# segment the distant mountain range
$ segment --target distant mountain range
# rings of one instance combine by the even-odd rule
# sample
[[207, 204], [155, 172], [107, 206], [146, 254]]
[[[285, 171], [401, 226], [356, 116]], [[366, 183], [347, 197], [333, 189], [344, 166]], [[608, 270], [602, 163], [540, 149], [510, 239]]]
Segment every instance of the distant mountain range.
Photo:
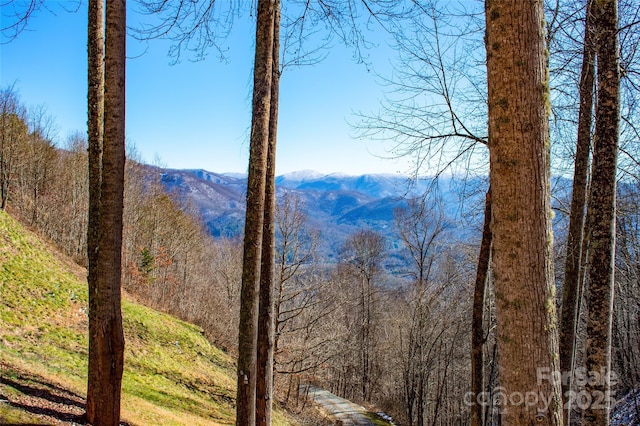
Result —
[[[373, 229], [389, 237], [391, 246], [399, 246], [395, 232], [394, 209], [406, 206], [408, 198], [422, 195], [434, 182], [430, 179], [412, 181], [406, 177], [398, 175], [372, 174], [357, 176], [334, 174], [326, 175], [311, 171], [300, 171], [276, 177], [277, 196], [287, 193], [297, 196], [302, 202], [310, 227], [320, 230], [324, 244], [323, 251], [331, 257], [351, 233], [363, 228]], [[157, 169], [161, 180], [166, 189], [197, 208], [205, 225], [212, 236], [233, 238], [242, 235], [245, 213], [246, 175], [220, 174], [202, 170]], [[440, 178], [438, 184], [446, 214], [452, 218], [459, 216], [461, 199], [465, 200], [465, 210], [481, 204], [483, 199], [484, 183], [478, 179], [466, 183], [467, 194], [463, 194], [462, 181], [451, 178]]]

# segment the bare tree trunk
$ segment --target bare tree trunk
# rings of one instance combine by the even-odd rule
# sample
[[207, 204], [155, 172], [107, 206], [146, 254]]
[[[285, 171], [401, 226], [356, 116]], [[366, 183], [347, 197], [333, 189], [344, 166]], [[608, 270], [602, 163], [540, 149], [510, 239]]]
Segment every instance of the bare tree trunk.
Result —
[[239, 329], [237, 399], [237, 411], [236, 424], [240, 426], [256, 425], [256, 378], [257, 330], [260, 278], [265, 202], [265, 195], [269, 134], [272, 75], [275, 0], [259, 0], [256, 30], [256, 46], [254, 66], [254, 80], [252, 110], [252, 128], [251, 132], [244, 248]]
[[121, 311], [121, 273], [122, 230], [125, 152], [125, 72], [126, 50], [126, 0], [115, 0], [107, 3], [106, 15], [104, 130], [100, 199], [98, 251], [97, 256], [96, 286], [93, 306], [94, 310], [89, 312], [95, 323], [95, 328], [90, 329], [96, 333], [96, 339], [88, 350], [97, 352], [95, 370], [89, 370], [90, 375], [96, 374], [96, 378], [88, 381], [89, 386], [87, 393], [89, 422], [95, 425], [118, 425], [120, 418], [120, 402], [124, 352], [124, 341]]
[[275, 181], [279, 90], [279, 38], [280, 16], [280, 0], [275, 0], [273, 17], [274, 21], [272, 74], [269, 125], [269, 137], [266, 176], [265, 197], [260, 285], [258, 327], [256, 389], [256, 424], [263, 426], [271, 425], [272, 415], [273, 389], [274, 335], [274, 287], [275, 261], [275, 207], [276, 202]]
[[595, 55], [593, 35], [593, 0], [589, 0], [586, 13], [583, 58], [579, 90], [580, 98], [577, 141], [576, 148], [569, 227], [566, 251], [565, 274], [563, 288], [560, 333], [560, 370], [565, 373], [569, 372], [569, 380], [563, 387], [563, 407], [564, 423], [569, 425], [571, 412], [569, 392], [572, 388], [575, 353], [576, 330], [578, 318], [578, 307], [580, 290], [582, 286], [582, 251], [584, 231], [585, 211], [589, 169], [589, 162], [591, 143], [591, 133], [593, 109], [593, 97], [595, 74]]
[[[542, 0], [520, 1], [486, 0], [485, 5], [487, 27], [486, 38], [489, 121], [490, 173], [492, 204], [492, 261], [495, 290], [499, 365], [499, 381], [505, 395], [501, 416], [504, 426], [543, 425], [562, 425], [560, 382], [553, 377], [558, 373], [558, 337], [553, 280], [550, 193], [550, 167], [548, 110], [549, 106], [548, 68], [544, 32], [544, 13]], [[536, 395], [535, 399], [516, 399], [520, 395]]]
[[478, 398], [484, 390], [484, 360], [483, 349], [485, 340], [484, 333], [484, 314], [485, 298], [489, 274], [492, 235], [491, 232], [491, 189], [489, 188], [486, 195], [484, 217], [483, 232], [478, 261], [474, 293], [472, 323], [471, 390], [473, 396], [473, 400], [471, 410], [471, 426], [479, 426], [483, 424], [483, 406], [478, 402]]
[[[417, 402], [417, 417], [416, 426], [423, 426], [425, 419], [425, 391], [426, 393], [425, 374], [424, 367], [421, 362], [419, 365], [420, 370], [419, 375], [417, 391], [418, 391]], [[422, 362], [422, 353], [420, 356]]]
[[[90, 0], [88, 6], [88, 160], [89, 194], [87, 247], [88, 269], [89, 321], [89, 348], [94, 347], [99, 338], [99, 329], [96, 316], [90, 314], [97, 312], [97, 265], [99, 233], [100, 192], [103, 136], [104, 102], [104, 0]], [[97, 382], [98, 376], [94, 373], [98, 365], [97, 351], [89, 349], [88, 374], [88, 389], [96, 389], [100, 386]], [[91, 392], [87, 394], [86, 414], [87, 420], [91, 423], [95, 422], [97, 401]]]
[[261, 263], [259, 299], [259, 310], [257, 330], [257, 361], [256, 382], [256, 425], [271, 425], [271, 419], [273, 364], [273, 342], [274, 334], [273, 316], [274, 312], [273, 299], [274, 254], [275, 232], [273, 221], [274, 214], [273, 209], [275, 198], [275, 184], [273, 171], [275, 167], [275, 156], [273, 142], [269, 141], [266, 190]]
[[[613, 307], [614, 281], [617, 154], [618, 148], [619, 130], [620, 72], [619, 74], [617, 0], [604, 0], [596, 2], [597, 72], [598, 96], [596, 114], [596, 124], [591, 192], [588, 209], [591, 233], [590, 237], [587, 307], [588, 311], [587, 330], [586, 367], [589, 372], [606, 372], [608, 375], [611, 370], [611, 338]], [[594, 401], [584, 413], [584, 425], [608, 425], [610, 416], [609, 411], [610, 388], [607, 379], [588, 380], [587, 391]], [[601, 404], [596, 404], [601, 396], [605, 396]]]

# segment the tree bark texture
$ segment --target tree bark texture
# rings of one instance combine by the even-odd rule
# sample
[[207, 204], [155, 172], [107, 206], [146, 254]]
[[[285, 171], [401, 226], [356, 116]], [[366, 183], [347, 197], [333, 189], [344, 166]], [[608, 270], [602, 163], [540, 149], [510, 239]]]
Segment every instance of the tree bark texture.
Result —
[[563, 387], [564, 424], [569, 424], [571, 408], [567, 404], [571, 403], [569, 392], [572, 388], [575, 353], [576, 330], [578, 318], [579, 295], [583, 284], [582, 265], [582, 249], [584, 237], [585, 212], [589, 170], [593, 108], [593, 99], [595, 76], [595, 49], [593, 33], [593, 10], [594, 0], [589, 0], [586, 12], [584, 43], [579, 92], [580, 100], [578, 122], [578, 129], [572, 190], [572, 195], [566, 251], [565, 272], [563, 288], [560, 333], [560, 368], [563, 373], [571, 372], [568, 382]]
[[485, 339], [484, 332], [484, 316], [485, 298], [489, 274], [492, 234], [491, 233], [491, 189], [489, 188], [486, 195], [482, 238], [478, 260], [473, 303], [472, 326], [471, 386], [471, 391], [474, 396], [471, 411], [471, 426], [479, 426], [483, 425], [483, 406], [479, 403], [477, 398], [484, 390], [484, 361], [483, 350]]
[[[596, 113], [596, 123], [591, 191], [587, 213], [590, 221], [590, 241], [588, 261], [587, 326], [586, 366], [588, 372], [604, 372], [608, 374], [611, 370], [611, 338], [613, 307], [614, 285], [616, 194], [616, 179], [620, 113], [619, 109], [620, 95], [620, 82], [618, 40], [617, 0], [596, 0], [597, 74], [598, 95]], [[610, 390], [607, 380], [589, 380], [586, 391], [591, 395], [593, 402], [584, 413], [584, 425], [609, 425], [609, 405]], [[604, 396], [603, 404], [594, 403], [599, 396]]]
[[250, 153], [248, 177], [246, 218], [244, 240], [244, 248], [239, 329], [237, 397], [237, 411], [236, 424], [240, 426], [256, 425], [256, 377], [257, 331], [261, 261], [265, 203], [265, 193], [268, 152], [272, 73], [275, 0], [259, 0], [256, 30], [256, 47], [254, 65], [254, 80], [252, 110], [252, 123], [250, 141]]
[[273, 383], [274, 343], [275, 338], [274, 325], [274, 286], [275, 264], [275, 217], [276, 197], [275, 184], [279, 89], [279, 39], [280, 17], [280, 0], [275, 0], [274, 12], [273, 56], [269, 124], [269, 137], [266, 175], [265, 198], [260, 285], [258, 328], [256, 390], [256, 424], [262, 426], [271, 425], [272, 417]]
[[485, 5], [489, 124], [490, 174], [492, 205], [492, 266], [495, 290], [499, 362], [500, 404], [502, 424], [506, 426], [562, 425], [560, 383], [553, 375], [558, 372], [558, 336], [553, 279], [550, 196], [549, 99], [547, 53], [545, 43], [543, 1], [514, 1], [486, 0]]
[[95, 344], [89, 348], [96, 351], [97, 363], [95, 371], [89, 373], [98, 375], [95, 381], [96, 387], [88, 389], [89, 407], [95, 408], [93, 425], [119, 425], [121, 386], [123, 369], [124, 347], [121, 308], [121, 260], [123, 217], [124, 169], [125, 161], [125, 72], [126, 50], [126, 0], [112, 0], [106, 4], [105, 81], [104, 112], [104, 134], [100, 196], [99, 229], [95, 301], [95, 311], [89, 313], [96, 318], [96, 337]]
[[[88, 229], [87, 242], [89, 310], [90, 314], [98, 311], [97, 263], [98, 259], [100, 196], [102, 156], [104, 107], [104, 0], [90, 0], [88, 6], [88, 148], [89, 203], [88, 212]], [[88, 365], [88, 389], [95, 389], [99, 388], [98, 376], [95, 372], [98, 365], [97, 351], [90, 349]], [[100, 329], [95, 315], [89, 315], [89, 348], [95, 347]], [[86, 414], [87, 420], [94, 424], [97, 402], [92, 392], [87, 395]]]

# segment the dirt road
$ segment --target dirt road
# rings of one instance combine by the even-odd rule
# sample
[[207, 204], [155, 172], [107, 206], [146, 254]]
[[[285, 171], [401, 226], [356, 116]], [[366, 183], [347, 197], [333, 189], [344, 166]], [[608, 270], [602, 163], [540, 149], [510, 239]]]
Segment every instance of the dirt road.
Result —
[[342, 425], [359, 425], [357, 426], [375, 425], [366, 414], [367, 410], [363, 407], [343, 398], [337, 396], [325, 390], [309, 385], [308, 394], [309, 398], [319, 405], [326, 414], [341, 422]]

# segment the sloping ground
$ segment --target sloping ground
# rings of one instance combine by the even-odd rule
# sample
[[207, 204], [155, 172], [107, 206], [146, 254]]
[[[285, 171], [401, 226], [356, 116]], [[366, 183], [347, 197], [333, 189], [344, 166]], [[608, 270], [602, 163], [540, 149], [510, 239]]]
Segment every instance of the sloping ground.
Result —
[[[64, 258], [5, 213], [0, 210], [0, 424], [68, 424], [79, 421], [84, 411], [87, 363], [87, 308], [86, 271]], [[233, 424], [235, 420], [235, 368], [230, 357], [209, 344], [198, 327], [137, 304], [124, 295], [123, 312], [126, 345], [121, 417], [130, 425], [195, 425]], [[276, 413], [275, 424], [288, 424], [281, 413]]]

